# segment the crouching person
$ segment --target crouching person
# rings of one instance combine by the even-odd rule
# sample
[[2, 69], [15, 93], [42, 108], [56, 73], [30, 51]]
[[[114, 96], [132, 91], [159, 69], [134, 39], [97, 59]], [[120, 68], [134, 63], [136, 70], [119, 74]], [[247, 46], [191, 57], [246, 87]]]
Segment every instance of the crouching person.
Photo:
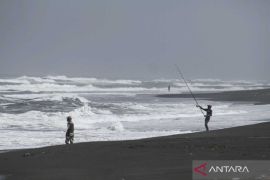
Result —
[[66, 138], [65, 143], [68, 144], [73, 144], [74, 138], [74, 124], [73, 124], [71, 116], [68, 116], [67, 119], [67, 125]]

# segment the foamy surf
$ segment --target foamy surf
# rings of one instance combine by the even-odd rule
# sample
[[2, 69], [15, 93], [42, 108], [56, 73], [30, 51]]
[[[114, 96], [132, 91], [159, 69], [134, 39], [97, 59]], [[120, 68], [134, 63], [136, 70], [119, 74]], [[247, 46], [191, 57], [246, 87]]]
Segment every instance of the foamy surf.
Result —
[[[163, 79], [150, 81], [128, 80], [111, 80], [91, 78], [71, 78], [64, 76], [32, 77], [25, 76], [17, 78], [12, 78], [0, 79], [0, 92], [2, 93], [0, 97], [0, 117], [1, 121], [0, 128], [2, 139], [0, 143], [0, 150], [11, 149], [37, 147], [60, 144], [64, 144], [64, 139], [66, 127], [66, 116], [70, 115], [73, 117], [75, 125], [75, 142], [118, 140], [123, 140], [136, 139], [200, 131], [204, 130], [204, 121], [200, 111], [196, 108], [192, 99], [162, 99], [154, 96], [155, 94], [167, 92], [167, 85], [172, 84], [172, 93], [185, 93], [187, 90], [183, 82], [176, 80], [169, 80]], [[270, 115], [269, 109], [269, 105], [254, 106], [250, 104], [238, 104], [226, 102], [217, 102], [199, 101], [203, 105], [211, 103], [214, 109], [214, 115], [209, 125], [211, 129], [216, 129], [256, 123], [268, 119]], [[268, 83], [240, 81], [202, 80], [194, 80], [189, 84], [194, 92], [212, 91], [213, 92], [233, 90], [259, 89], [269, 87]]]

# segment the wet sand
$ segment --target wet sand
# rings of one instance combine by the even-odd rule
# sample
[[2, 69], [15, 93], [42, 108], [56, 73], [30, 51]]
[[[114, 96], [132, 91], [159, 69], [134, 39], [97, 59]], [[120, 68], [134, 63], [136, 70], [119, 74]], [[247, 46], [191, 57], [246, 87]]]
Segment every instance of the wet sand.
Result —
[[[195, 94], [195, 97], [199, 99], [209, 100], [214, 101], [227, 101], [246, 102], [251, 102], [257, 105], [262, 104], [269, 104], [270, 102], [270, 89], [261, 89], [259, 90], [255, 90], [235, 91], [226, 92], [212, 93], [203, 93]], [[172, 94], [162, 94], [156, 95], [157, 97], [164, 98], [191, 98], [193, 97], [189, 94], [176, 94], [170, 93]]]
[[72, 180], [76, 179], [80, 180], [89, 179], [128, 180], [164, 180], [191, 179], [191, 166], [192, 160], [226, 160], [239, 159], [270, 160], [270, 123], [261, 123], [261, 124], [239, 127], [208, 132], [203, 132], [191, 134], [178, 135], [131, 141], [99, 142], [80, 143], [72, 145], [63, 145], [34, 149], [14, 151], [0, 154], [0, 174], [6, 175], [6, 179], [31, 180], [54, 180], [59, 179]]
[[[128, 141], [95, 142], [81, 143], [70, 145], [61, 145], [41, 148], [22, 150], [0, 153], [0, 175], [1, 179], [22, 180], [88, 180], [92, 179], [97, 180], [177, 180], [181, 179], [188, 180], [192, 178], [192, 160], [270, 160], [270, 122], [258, 124], [212, 131], [170, 136]], [[229, 93], [223, 93], [222, 97], [211, 96], [211, 100], [224, 99], [231, 99], [235, 101], [244, 100], [264, 104], [269, 102], [269, 90], [257, 90], [239, 94]]]

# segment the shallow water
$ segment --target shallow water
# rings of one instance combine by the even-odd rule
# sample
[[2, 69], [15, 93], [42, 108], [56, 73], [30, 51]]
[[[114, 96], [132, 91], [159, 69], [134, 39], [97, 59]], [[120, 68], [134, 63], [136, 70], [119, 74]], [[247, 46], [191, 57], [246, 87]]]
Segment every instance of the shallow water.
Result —
[[[185, 99], [161, 98], [155, 97], [155, 94], [163, 93], [167, 93], [167, 85], [171, 84], [171, 93], [185, 93], [187, 90], [183, 82], [176, 80], [169, 80], [163, 79], [150, 81], [128, 80], [112, 80], [89, 78], [69, 78], [64, 76], [30, 77], [25, 77], [0, 79], [0, 116], [1, 122], [0, 127], [1, 135], [0, 150], [10, 149], [36, 147], [60, 144], [64, 144], [64, 139], [66, 127], [66, 116], [71, 115], [75, 124], [75, 142], [134, 139], [200, 131], [204, 131], [204, 119], [200, 111], [196, 108], [192, 99]], [[203, 105], [212, 104], [213, 106], [214, 115], [209, 124], [210, 129], [217, 129], [255, 123], [268, 120], [270, 116], [270, 105], [265, 105], [255, 106], [251, 104], [245, 104], [229, 102], [213, 102], [201, 100], [198, 102]], [[208, 80], [195, 80], [190, 83], [191, 89], [195, 92], [214, 92], [221, 91], [269, 88], [269, 84], [260, 82]]]

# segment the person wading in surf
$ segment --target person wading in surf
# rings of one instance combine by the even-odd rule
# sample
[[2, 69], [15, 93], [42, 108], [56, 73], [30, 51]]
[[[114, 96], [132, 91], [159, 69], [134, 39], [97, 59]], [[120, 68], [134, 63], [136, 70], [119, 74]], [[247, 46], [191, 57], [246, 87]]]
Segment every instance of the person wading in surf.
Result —
[[196, 107], [198, 107], [202, 110], [206, 111], [205, 120], [205, 125], [206, 131], [209, 131], [208, 124], [209, 120], [210, 122], [210, 118], [212, 115], [212, 111], [211, 107], [213, 106], [209, 105], [208, 104], [208, 108], [203, 108], [199, 105], [196, 105]]
[[73, 144], [74, 138], [74, 123], [72, 122], [72, 118], [73, 117], [69, 116], [67, 118], [67, 125], [66, 138], [65, 143], [68, 144]]

